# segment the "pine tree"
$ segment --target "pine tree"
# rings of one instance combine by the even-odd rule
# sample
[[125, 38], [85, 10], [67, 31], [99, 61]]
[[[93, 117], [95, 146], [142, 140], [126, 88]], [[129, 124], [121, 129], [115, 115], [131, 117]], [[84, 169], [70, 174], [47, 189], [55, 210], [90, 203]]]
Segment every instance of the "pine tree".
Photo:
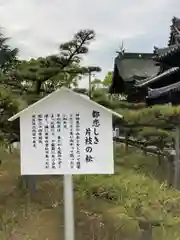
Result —
[[18, 50], [17, 48], [11, 49], [11, 48], [7, 43], [8, 38], [5, 38], [1, 33], [0, 36], [0, 111], [1, 115], [0, 122], [0, 140], [3, 141], [12, 141], [19, 138], [19, 124], [16, 122], [12, 123], [12, 124], [7, 121], [9, 117], [16, 113], [18, 111], [23, 107], [25, 106], [25, 102], [16, 95], [12, 93], [11, 89], [8, 87], [7, 82], [9, 74], [16, 68], [19, 63], [18, 59], [17, 58]]
[[29, 95], [32, 101], [28, 102], [30, 103], [34, 101], [48, 93], [50, 93], [59, 87], [63, 86], [70, 87], [77, 87], [78, 83], [82, 76], [91, 72], [100, 71], [100, 67], [86, 67], [81, 65], [82, 56], [88, 53], [88, 47], [91, 41], [95, 40], [95, 34], [93, 30], [81, 30], [75, 34], [72, 40], [64, 43], [60, 45], [59, 50], [59, 54], [50, 56], [44, 58], [40, 57], [37, 59], [32, 59], [29, 61], [22, 61], [15, 70], [10, 73], [7, 77], [9, 79], [4, 79], [4, 83], [12, 87], [14, 91], [18, 92], [22, 95]]

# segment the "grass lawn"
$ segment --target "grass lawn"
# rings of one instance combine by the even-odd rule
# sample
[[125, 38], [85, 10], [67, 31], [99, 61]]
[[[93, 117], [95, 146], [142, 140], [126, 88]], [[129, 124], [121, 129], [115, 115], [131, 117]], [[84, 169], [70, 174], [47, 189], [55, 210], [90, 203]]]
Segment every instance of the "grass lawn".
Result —
[[[130, 149], [125, 153], [124, 148], [119, 145], [116, 148], [115, 167], [116, 173], [113, 175], [104, 175], [74, 176], [75, 210], [76, 239], [81, 240], [103, 239], [108, 240], [116, 239], [119, 240], [132, 240], [139, 239], [140, 230], [139, 225], [153, 224], [153, 240], [176, 240], [180, 239], [180, 192], [169, 188], [166, 183], [161, 181], [167, 177], [167, 170], [165, 166], [158, 166], [158, 162], [155, 156], [146, 156], [134, 149]], [[16, 152], [9, 154], [1, 149], [0, 156], [3, 162], [0, 168], [0, 182], [1, 186], [0, 191], [0, 239], [3, 240], [56, 240], [63, 239], [63, 201], [62, 176], [37, 177], [37, 190], [34, 195], [30, 197], [19, 188], [18, 180], [19, 172], [19, 154]]]

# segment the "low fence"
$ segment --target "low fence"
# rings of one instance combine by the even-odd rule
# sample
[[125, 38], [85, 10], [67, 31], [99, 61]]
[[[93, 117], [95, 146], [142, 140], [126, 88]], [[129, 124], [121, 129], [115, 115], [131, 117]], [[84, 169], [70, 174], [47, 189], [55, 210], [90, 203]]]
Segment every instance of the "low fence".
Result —
[[174, 148], [165, 146], [161, 149], [160, 149], [156, 146], [146, 146], [145, 142], [139, 141], [138, 141], [134, 138], [130, 137], [128, 138], [121, 136], [120, 135], [120, 129], [116, 127], [113, 131], [113, 137], [115, 142], [117, 142], [125, 144], [125, 147], [128, 148], [128, 146], [136, 147], [140, 149], [146, 154], [153, 154], [157, 156], [160, 164], [162, 159], [167, 159], [168, 161], [169, 176], [167, 180], [171, 186], [172, 186], [177, 189], [180, 189], [180, 126], [177, 126], [175, 130], [176, 134], [175, 135], [175, 146]]

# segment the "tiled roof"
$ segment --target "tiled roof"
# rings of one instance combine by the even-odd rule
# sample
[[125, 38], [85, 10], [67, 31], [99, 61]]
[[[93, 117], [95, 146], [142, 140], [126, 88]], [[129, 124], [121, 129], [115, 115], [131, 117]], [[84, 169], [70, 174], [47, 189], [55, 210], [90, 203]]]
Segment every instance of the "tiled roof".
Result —
[[175, 26], [180, 28], [180, 18], [178, 18], [174, 16], [172, 20], [173, 25], [175, 25]]
[[174, 83], [172, 84], [167, 86], [155, 89], [149, 89], [148, 92], [148, 98], [151, 99], [156, 98], [163, 95], [168, 93], [172, 91], [180, 91], [180, 81], [176, 83]]
[[171, 68], [158, 75], [149, 77], [150, 78], [147, 78], [143, 81], [142, 81], [137, 84], [136, 83], [136, 87], [144, 87], [163, 78], [164, 77], [166, 77], [172, 74], [174, 74], [174, 73], [179, 71], [180, 70], [179, 67], [174, 67], [172, 68]]
[[170, 56], [177, 52], [180, 52], [180, 45], [178, 44], [174, 45], [172, 45], [166, 48], [158, 48], [156, 47], [154, 48], [154, 52], [155, 56], [153, 56], [153, 59], [159, 60], [165, 57]]
[[174, 17], [173, 17], [172, 21], [172, 25], [170, 27], [170, 38], [168, 44], [169, 47], [170, 45], [175, 43], [175, 39], [179, 40], [177, 39], [179, 39], [180, 23], [180, 18]]
[[154, 47], [154, 54], [158, 56], [159, 55], [164, 55], [169, 52], [173, 51], [178, 48], [178, 45], [174, 44], [175, 45], [172, 45], [168, 47], [163, 48], [159, 48], [155, 46]]
[[119, 75], [122, 77], [125, 82], [132, 78], [134, 78], [134, 76], [136, 76], [141, 79], [149, 77], [156, 73], [157, 74], [159, 70], [159, 66], [155, 66], [156, 61], [152, 59], [153, 53], [126, 53], [122, 56], [117, 56], [115, 59], [115, 64], [117, 67]]

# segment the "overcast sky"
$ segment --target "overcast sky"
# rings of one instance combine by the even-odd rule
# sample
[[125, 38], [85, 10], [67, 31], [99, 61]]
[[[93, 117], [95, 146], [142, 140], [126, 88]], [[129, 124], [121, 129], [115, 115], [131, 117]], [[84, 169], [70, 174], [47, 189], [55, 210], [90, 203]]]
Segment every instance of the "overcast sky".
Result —
[[[171, 21], [173, 16], [180, 17], [180, 0], [106, 0], [68, 0], [64, 1], [60, 0], [0, 0], [0, 22], [1, 26], [4, 30], [5, 35], [11, 38], [10, 44], [14, 47], [20, 48], [20, 56], [22, 59], [35, 58], [39, 56], [45, 56], [53, 53], [57, 53], [59, 44], [64, 41], [71, 39], [74, 33], [76, 33], [79, 29], [88, 28], [94, 29], [97, 35], [96, 40], [90, 46], [90, 52], [84, 60], [84, 64], [93, 65], [97, 65], [101, 67], [103, 71], [99, 76], [103, 77], [107, 71], [113, 69], [113, 60], [116, 55], [116, 51], [120, 46], [123, 39], [126, 51], [152, 52], [153, 46], [162, 47], [166, 45], [168, 41]], [[80, 86], [86, 86], [86, 80], [84, 80]]]

